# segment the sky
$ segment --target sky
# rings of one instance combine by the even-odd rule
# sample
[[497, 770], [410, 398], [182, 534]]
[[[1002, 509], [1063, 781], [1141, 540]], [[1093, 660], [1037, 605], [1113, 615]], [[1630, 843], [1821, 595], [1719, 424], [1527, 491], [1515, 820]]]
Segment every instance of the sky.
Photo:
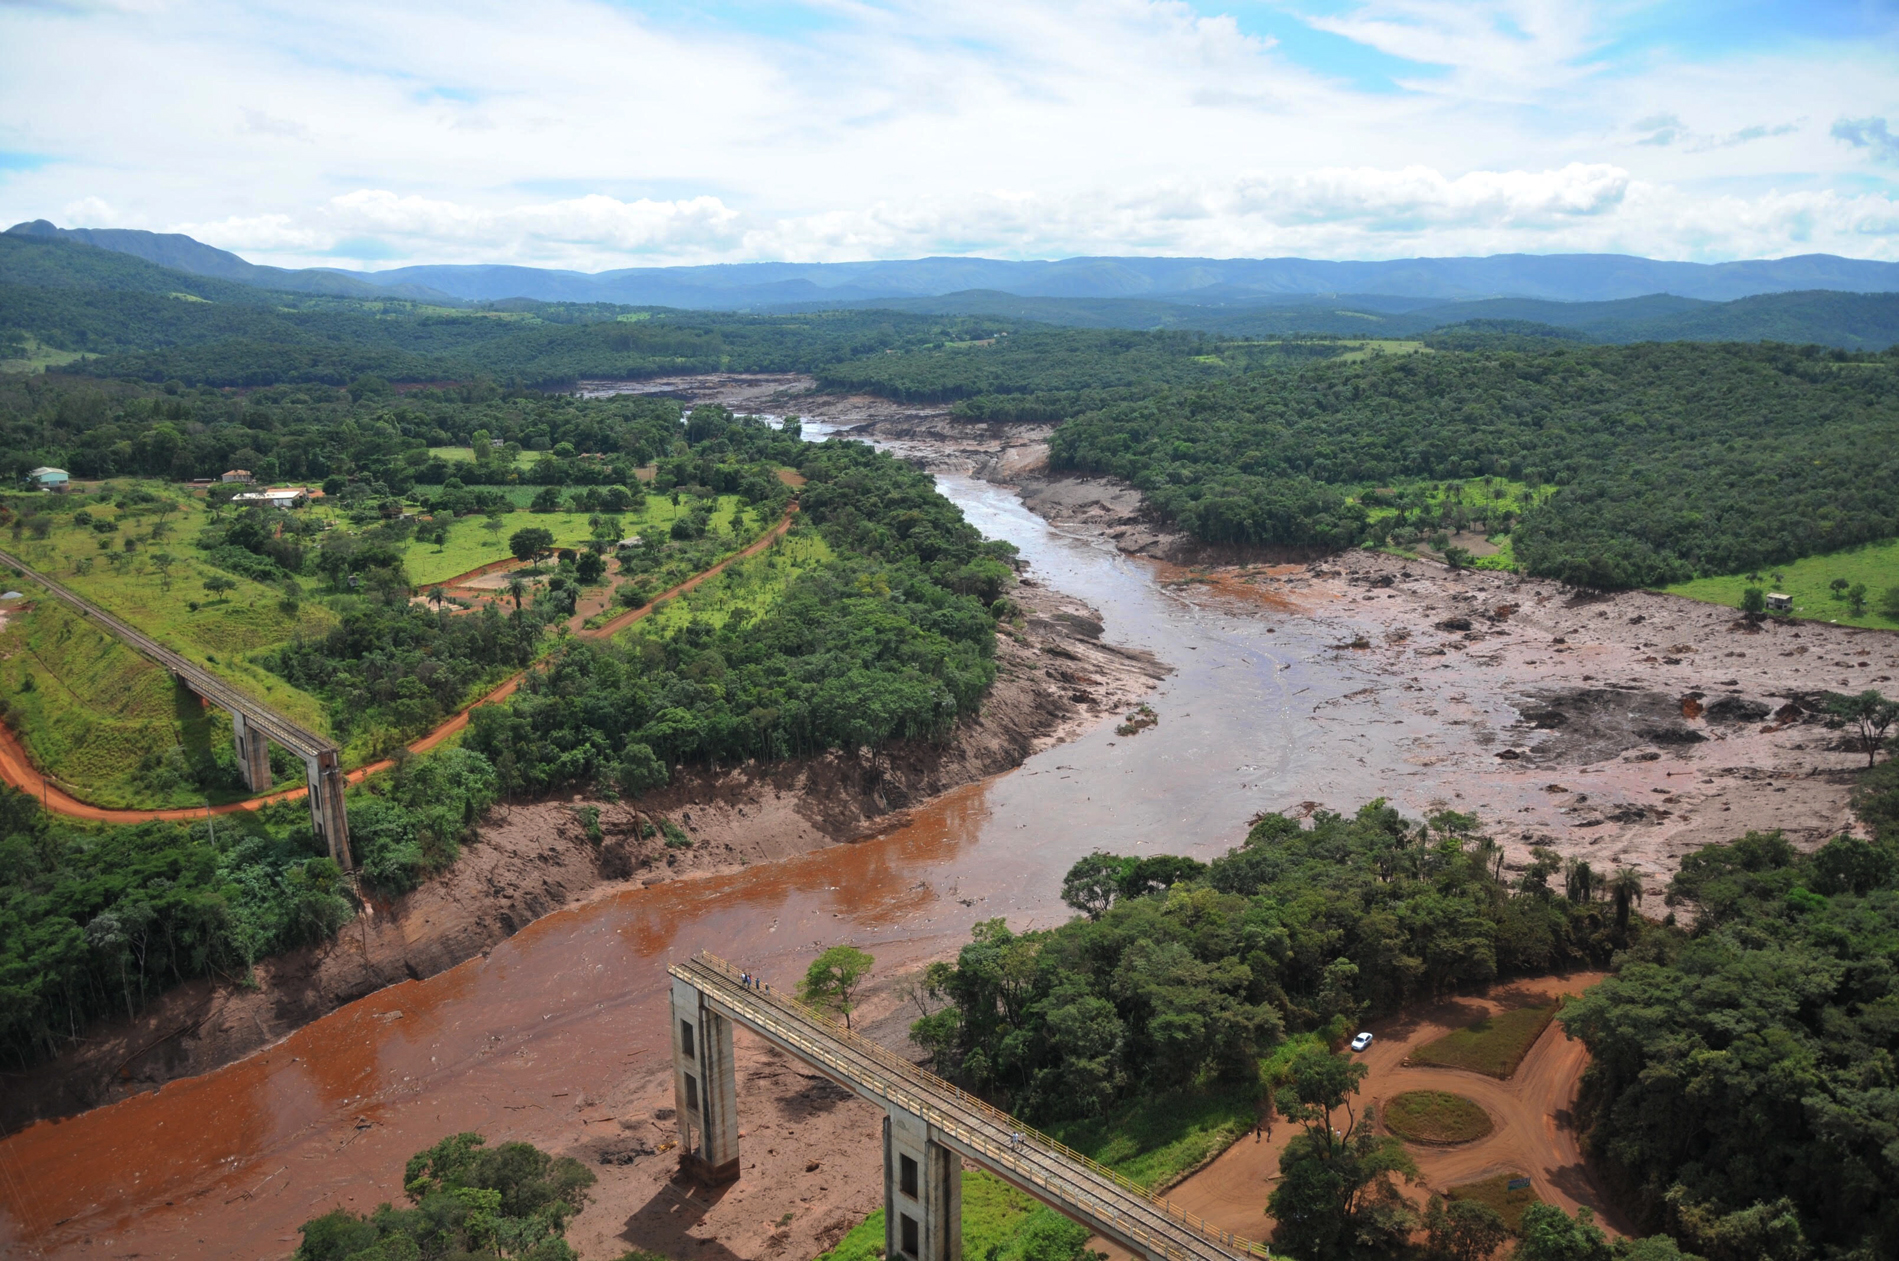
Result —
[[181, 232], [263, 263], [375, 269], [422, 263], [497, 263], [582, 269], [781, 260], [805, 262], [960, 255], [1023, 259], [1112, 254], [1355, 259], [1608, 251], [1701, 262], [1820, 253], [1899, 261], [1899, 1], [1301, 0], [1250, 2], [987, 0], [508, 0], [197, 3], [180, 0], [0, 0], [0, 220]]

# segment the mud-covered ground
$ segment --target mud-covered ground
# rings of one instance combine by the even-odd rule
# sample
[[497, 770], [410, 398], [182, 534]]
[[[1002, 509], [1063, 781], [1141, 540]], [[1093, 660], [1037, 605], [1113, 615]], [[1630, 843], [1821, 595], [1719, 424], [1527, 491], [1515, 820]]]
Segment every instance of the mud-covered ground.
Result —
[[1301, 566], [1233, 566], [1186, 571], [1175, 581], [1196, 600], [1242, 604], [1259, 592], [1293, 600], [1339, 628], [1334, 652], [1364, 673], [1367, 685], [1316, 717], [1388, 725], [1408, 764], [1430, 768], [1455, 790], [1441, 804], [1478, 814], [1520, 864], [1535, 843], [1588, 860], [1598, 869], [1634, 866], [1657, 895], [1685, 853], [1751, 831], [1779, 830], [1807, 848], [1856, 826], [1847, 801], [1855, 773], [1867, 761], [1846, 730], [1829, 727], [1822, 694], [1889, 687], [1899, 670], [1899, 635], [1807, 622], [1749, 621], [1728, 609], [1646, 591], [1596, 595], [1509, 574], [1462, 571], [1368, 551]]
[[[841, 755], [688, 774], [637, 804], [575, 796], [495, 807], [455, 865], [414, 892], [391, 902], [376, 899], [331, 942], [264, 960], [246, 985], [231, 977], [189, 982], [153, 1002], [134, 1020], [97, 1025], [68, 1055], [10, 1078], [0, 1106], [0, 1129], [10, 1131], [34, 1119], [66, 1115], [233, 1061], [334, 1009], [391, 983], [434, 975], [480, 953], [557, 907], [632, 885], [698, 877], [847, 842], [902, 826], [910, 808], [951, 788], [996, 774], [1133, 706], [1167, 670], [1149, 655], [1101, 643], [1100, 613], [1026, 578], [1014, 594], [1023, 616], [997, 637], [998, 679], [979, 714], [941, 745], [915, 743], [896, 747], [875, 761]], [[683, 830], [691, 846], [667, 845], [661, 819]], [[598, 841], [589, 837], [584, 811], [597, 808]]]
[[1185, 598], [1267, 618], [1285, 617], [1288, 607], [1337, 629], [1338, 659], [1366, 675], [1366, 687], [1312, 713], [1313, 723], [1360, 725], [1375, 742], [1399, 741], [1402, 765], [1429, 770], [1440, 791], [1434, 805], [1478, 814], [1519, 867], [1536, 844], [1607, 867], [1634, 866], [1657, 898], [1683, 853], [1751, 830], [1779, 829], [1807, 847], [1855, 826], [1847, 801], [1854, 772], [1866, 759], [1825, 723], [1819, 693], [1891, 688], [1899, 672], [1899, 635], [1809, 622], [1749, 622], [1728, 609], [1650, 592], [1587, 594], [1550, 582], [1365, 552], [1318, 558], [1301, 552], [1208, 547], [1186, 537], [1146, 506], [1137, 489], [1112, 479], [1051, 474], [1047, 466], [1049, 426], [964, 423], [941, 408], [814, 393], [808, 378], [788, 376], [701, 382], [693, 395], [773, 415], [798, 414], [884, 445], [927, 468], [969, 472], [1016, 489], [1028, 508], [1066, 530], [1098, 534], [1126, 553], [1156, 560], [1158, 577]]

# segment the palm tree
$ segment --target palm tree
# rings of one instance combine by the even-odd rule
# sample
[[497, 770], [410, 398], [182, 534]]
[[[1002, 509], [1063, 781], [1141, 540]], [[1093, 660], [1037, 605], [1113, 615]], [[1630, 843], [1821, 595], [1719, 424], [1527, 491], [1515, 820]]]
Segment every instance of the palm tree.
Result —
[[516, 611], [520, 611], [526, 591], [526, 584], [519, 577], [510, 579], [507, 590], [508, 594], [512, 600]]
[[1640, 874], [1632, 868], [1623, 867], [1608, 881], [1607, 892], [1613, 904], [1617, 932], [1625, 932], [1630, 918], [1631, 904], [1640, 904], [1643, 899], [1643, 889]]
[[445, 598], [444, 587], [438, 584], [430, 588], [428, 598], [439, 614]]
[[1566, 895], [1572, 903], [1586, 904], [1592, 900], [1595, 891], [1596, 877], [1591, 866], [1587, 861], [1572, 858], [1566, 861]]

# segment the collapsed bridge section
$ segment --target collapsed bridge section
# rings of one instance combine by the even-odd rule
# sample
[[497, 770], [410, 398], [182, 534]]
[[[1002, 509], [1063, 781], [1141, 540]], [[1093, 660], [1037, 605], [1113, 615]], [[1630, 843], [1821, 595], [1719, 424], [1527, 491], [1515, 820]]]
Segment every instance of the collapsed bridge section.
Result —
[[309, 731], [200, 666], [28, 566], [12, 555], [0, 550], [0, 564], [7, 565], [94, 624], [171, 673], [175, 679], [204, 700], [226, 710], [232, 715], [238, 764], [246, 785], [255, 793], [271, 788], [268, 746], [275, 742], [304, 761], [313, 828], [342, 871], [353, 869], [344, 804], [345, 779], [337, 744]]
[[740, 1175], [732, 1028], [740, 1024], [884, 1111], [885, 1254], [893, 1261], [961, 1261], [961, 1159], [969, 1159], [1043, 1202], [1149, 1261], [1228, 1261], [1269, 1256], [1263, 1245], [1213, 1226], [912, 1063], [705, 952], [670, 968], [674, 1075], [682, 1165], [709, 1181], [730, 1181]]

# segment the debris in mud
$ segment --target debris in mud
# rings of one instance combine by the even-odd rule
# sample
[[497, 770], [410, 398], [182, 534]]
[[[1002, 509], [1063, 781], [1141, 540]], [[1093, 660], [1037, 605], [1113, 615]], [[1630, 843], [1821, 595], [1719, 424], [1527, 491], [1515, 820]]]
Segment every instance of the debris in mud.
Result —
[[1536, 747], [1533, 754], [1541, 761], [1585, 764], [1603, 761], [1644, 746], [1676, 746], [1700, 742], [1708, 738], [1682, 721], [1682, 703], [1674, 696], [1658, 692], [1606, 687], [1596, 687], [1534, 693], [1533, 704], [1521, 710], [1523, 720], [1535, 728], [1557, 733]]
[[1126, 715], [1126, 719], [1115, 728], [1117, 736], [1130, 737], [1158, 724], [1158, 715], [1148, 704], [1142, 703]]
[[1771, 706], [1761, 702], [1731, 696], [1719, 699], [1707, 705], [1704, 711], [1705, 720], [1710, 723], [1749, 723], [1764, 721], [1771, 713]]
[[1436, 629], [1447, 632], [1467, 632], [1471, 630], [1473, 625], [1469, 617], [1455, 616], [1441, 620], [1435, 624]]

